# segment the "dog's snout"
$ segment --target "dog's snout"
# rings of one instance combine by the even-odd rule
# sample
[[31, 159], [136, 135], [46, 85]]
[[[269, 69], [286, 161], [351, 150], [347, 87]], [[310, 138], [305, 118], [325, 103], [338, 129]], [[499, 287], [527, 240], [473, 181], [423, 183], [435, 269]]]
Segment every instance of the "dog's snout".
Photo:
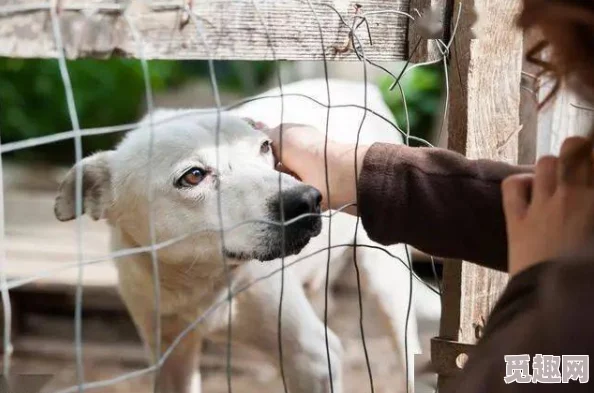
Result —
[[268, 243], [272, 251], [268, 254], [259, 257], [262, 261], [278, 258], [282, 255], [294, 255], [300, 252], [309, 242], [311, 238], [319, 235], [322, 227], [322, 220], [320, 216], [322, 196], [318, 189], [302, 184], [285, 189], [269, 200], [270, 218], [277, 222], [285, 222], [283, 226], [271, 226], [271, 238]]
[[283, 192], [282, 196], [284, 216], [285, 220], [289, 220], [305, 214], [315, 214], [320, 213], [320, 204], [322, 200], [322, 195], [316, 188], [308, 186], [300, 186]]

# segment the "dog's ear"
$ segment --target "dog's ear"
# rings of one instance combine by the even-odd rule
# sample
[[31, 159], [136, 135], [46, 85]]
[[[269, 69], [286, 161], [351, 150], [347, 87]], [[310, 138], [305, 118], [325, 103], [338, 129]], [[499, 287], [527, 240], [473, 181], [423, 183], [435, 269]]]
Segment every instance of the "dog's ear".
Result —
[[58, 190], [58, 194], [55, 200], [54, 213], [58, 220], [63, 221], [69, 221], [76, 217], [76, 171], [77, 166], [81, 166], [83, 179], [82, 184], [82, 213], [88, 213], [95, 221], [105, 217], [106, 211], [112, 203], [111, 176], [109, 160], [113, 151], [97, 153], [84, 159], [78, 164], [71, 168], [60, 185]]
[[265, 123], [259, 121], [255, 121], [254, 119], [247, 117], [242, 117], [242, 120], [246, 121], [251, 127], [257, 130], [265, 130], [269, 128]]

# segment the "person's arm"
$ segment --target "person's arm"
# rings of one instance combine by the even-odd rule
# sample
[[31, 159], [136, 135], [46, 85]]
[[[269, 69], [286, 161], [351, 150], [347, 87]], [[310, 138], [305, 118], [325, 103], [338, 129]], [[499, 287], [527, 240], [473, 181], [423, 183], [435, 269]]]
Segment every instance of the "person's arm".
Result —
[[359, 175], [358, 194], [358, 214], [362, 217], [362, 222], [371, 239], [381, 244], [406, 243], [434, 256], [467, 260], [500, 270], [507, 271], [507, 241], [502, 204], [501, 185], [502, 180], [512, 174], [531, 172], [533, 167], [511, 165], [491, 160], [470, 160], [457, 153], [437, 148], [417, 148], [387, 144], [374, 144], [365, 153]]
[[[280, 158], [280, 127], [268, 130], [276, 157], [282, 161], [282, 170], [288, 171], [322, 192], [324, 209], [338, 209], [357, 201], [359, 206], [346, 208], [342, 211], [361, 215], [363, 224], [371, 239], [382, 244], [407, 243], [434, 256], [463, 259], [501, 270], [507, 270], [507, 247], [501, 196], [501, 181], [511, 174], [530, 172], [533, 168], [512, 165], [490, 160], [470, 160], [459, 154], [436, 148], [420, 148], [380, 143], [369, 146], [357, 146], [329, 141], [325, 150], [324, 134], [308, 126], [284, 124], [283, 129], [283, 152]], [[327, 184], [325, 175], [326, 170], [330, 176]], [[355, 172], [355, 156], [357, 160], [357, 172]]]

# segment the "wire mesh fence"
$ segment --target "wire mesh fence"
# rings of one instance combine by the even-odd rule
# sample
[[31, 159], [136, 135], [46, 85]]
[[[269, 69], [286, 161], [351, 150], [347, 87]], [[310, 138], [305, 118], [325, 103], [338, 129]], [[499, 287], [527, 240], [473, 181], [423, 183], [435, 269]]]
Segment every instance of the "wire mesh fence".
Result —
[[[445, 42], [429, 21], [433, 16], [418, 10], [385, 9], [367, 12], [357, 7], [353, 13], [344, 14], [328, 3], [302, 2], [295, 1], [295, 6], [308, 11], [320, 38], [315, 50], [324, 65], [326, 96], [324, 101], [304, 95], [285, 93], [281, 76], [275, 38], [268, 29], [270, 15], [263, 15], [259, 0], [251, 1], [252, 10], [265, 30], [270, 55], [277, 65], [278, 95], [253, 97], [228, 106], [222, 106], [214, 62], [219, 56], [211, 47], [212, 36], [205, 36], [205, 23], [194, 10], [200, 5], [189, 1], [174, 6], [182, 23], [192, 26], [196, 43], [208, 58], [210, 80], [215, 108], [175, 113], [166, 117], [156, 116], [147, 55], [147, 42], [126, 11], [134, 2], [98, 3], [86, 10], [74, 3], [55, 1], [0, 6], [0, 15], [8, 16], [37, 11], [48, 12], [72, 129], [47, 136], [0, 144], [0, 155], [65, 140], [73, 140], [76, 160], [74, 180], [77, 259], [28, 277], [8, 278], [5, 266], [11, 263], [5, 256], [5, 244], [0, 244], [0, 274], [4, 319], [4, 374], [10, 374], [12, 349], [11, 342], [11, 310], [10, 291], [69, 270], [77, 270], [73, 337], [76, 359], [76, 385], [63, 389], [60, 393], [83, 391], [110, 386], [145, 375], [154, 374], [156, 387], [161, 369], [183, 340], [213, 315], [223, 309], [226, 315], [226, 367], [228, 391], [233, 391], [231, 374], [232, 346], [234, 332], [234, 298], [265, 280], [280, 280], [280, 295], [277, 307], [277, 360], [285, 392], [289, 391], [285, 368], [287, 360], [284, 352], [283, 325], [285, 271], [315, 255], [326, 254], [324, 285], [325, 305], [323, 322], [329, 391], [340, 391], [341, 387], [335, 385], [334, 369], [331, 360], [331, 339], [328, 327], [328, 299], [332, 250], [347, 248], [352, 256], [357, 279], [361, 344], [366, 363], [370, 391], [374, 392], [374, 380], [365, 339], [363, 296], [357, 249], [374, 248], [390, 256], [395, 264], [402, 264], [409, 272], [408, 293], [398, 295], [407, 297], [408, 305], [404, 329], [405, 344], [403, 356], [407, 378], [412, 377], [408, 343], [408, 333], [413, 297], [413, 281], [420, 282], [439, 296], [442, 291], [432, 260], [437, 288], [426, 283], [413, 271], [408, 249], [403, 258], [384, 246], [356, 243], [362, 228], [358, 217], [354, 227], [353, 242], [348, 244], [333, 244], [332, 221], [341, 210], [303, 215], [285, 220], [282, 197], [280, 201], [281, 220], [257, 219], [230, 224], [226, 221], [221, 188], [216, 189], [218, 227], [216, 243], [220, 245], [220, 258], [226, 283], [223, 295], [215, 298], [209, 307], [190, 323], [164, 348], [162, 340], [162, 287], [159, 279], [152, 279], [153, 301], [151, 318], [153, 362], [145, 369], [99, 381], [88, 381], [84, 374], [83, 327], [82, 309], [84, 293], [83, 276], [85, 267], [138, 255], [149, 255], [152, 277], [160, 277], [163, 263], [159, 261], [159, 252], [201, 234], [197, 231], [163, 240], [158, 238], [155, 215], [159, 214], [153, 207], [155, 189], [149, 185], [144, 193], [148, 206], [149, 242], [136, 247], [114, 250], [105, 258], [86, 258], [82, 239], [83, 231], [81, 216], [85, 213], [84, 178], [82, 137], [124, 132], [144, 127], [150, 131], [146, 179], [154, 177], [154, 156], [155, 132], [159, 127], [185, 117], [215, 115], [215, 171], [221, 167], [221, 129], [224, 114], [256, 100], [280, 98], [280, 124], [284, 123], [285, 99], [298, 97], [314, 103], [326, 110], [324, 151], [329, 143], [330, 110], [342, 107], [361, 110], [355, 149], [355, 158], [364, 123], [370, 118], [377, 118], [389, 125], [395, 134], [401, 135], [405, 144], [416, 143], [431, 146], [429, 142], [411, 135], [405, 92], [401, 84], [402, 78], [415, 68], [442, 64], [446, 89], [440, 131], [444, 126], [449, 104], [448, 59], [461, 13], [461, 7], [456, 11], [451, 37]], [[81, 12], [92, 12], [98, 9], [123, 16], [127, 30], [134, 39], [135, 51], [142, 65], [148, 114], [143, 122], [85, 129], [80, 126], [72, 84], [69, 74], [62, 22], [64, 11], [71, 8]], [[238, 286], [234, 281], [235, 266], [225, 252], [227, 236], [230, 232], [252, 224], [261, 224], [283, 228], [316, 214], [328, 221], [326, 246], [306, 255], [301, 254], [287, 262], [282, 254], [279, 268]], [[370, 26], [377, 15], [391, 15], [393, 19], [404, 18], [419, 23], [425, 35], [412, 45], [412, 57], [423, 41], [433, 41], [440, 54], [439, 58], [425, 63], [413, 64], [409, 59], [397, 74], [368, 58], [365, 51], [374, 46]], [[363, 69], [363, 105], [333, 105], [328, 70], [329, 54], [344, 50], [353, 52]], [[368, 67], [374, 67], [391, 76], [393, 82], [389, 90], [401, 96], [407, 116], [404, 125], [368, 107]], [[331, 8], [348, 32], [344, 48], [331, 47], [325, 40], [327, 27], [320, 20], [318, 13], [321, 8]], [[157, 13], [161, 7], [172, 7], [170, 2], [160, 3], [156, 1], [148, 5]], [[326, 195], [331, 199], [328, 165], [325, 165]], [[278, 192], [283, 193], [283, 182], [279, 173]], [[284, 230], [280, 230], [283, 251], [286, 242]], [[355, 159], [355, 174], [362, 164]], [[0, 220], [0, 231], [4, 232], [4, 220]], [[5, 205], [0, 192], [0, 210]], [[343, 208], [358, 204], [356, 199]], [[283, 161], [282, 147], [278, 161]]]

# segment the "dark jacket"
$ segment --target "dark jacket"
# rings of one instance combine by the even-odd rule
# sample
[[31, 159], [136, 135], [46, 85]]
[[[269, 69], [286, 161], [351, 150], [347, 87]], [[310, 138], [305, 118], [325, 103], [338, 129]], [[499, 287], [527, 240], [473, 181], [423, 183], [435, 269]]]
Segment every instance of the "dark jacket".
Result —
[[[439, 149], [417, 148], [375, 143], [366, 154], [360, 176], [358, 208], [363, 224], [371, 239], [382, 244], [406, 243], [435, 256], [471, 261], [486, 267], [503, 271], [507, 271], [507, 243], [500, 185], [503, 179], [512, 174], [532, 171], [532, 167], [511, 165], [488, 160], [470, 160], [459, 154]], [[594, 246], [578, 252], [536, 265], [512, 278], [490, 316], [482, 338], [471, 354], [462, 373], [446, 388], [446, 392], [474, 393], [521, 392], [594, 392], [594, 382], [579, 384], [505, 383], [505, 355], [587, 355], [594, 354], [594, 312], [590, 302], [594, 301]]]

